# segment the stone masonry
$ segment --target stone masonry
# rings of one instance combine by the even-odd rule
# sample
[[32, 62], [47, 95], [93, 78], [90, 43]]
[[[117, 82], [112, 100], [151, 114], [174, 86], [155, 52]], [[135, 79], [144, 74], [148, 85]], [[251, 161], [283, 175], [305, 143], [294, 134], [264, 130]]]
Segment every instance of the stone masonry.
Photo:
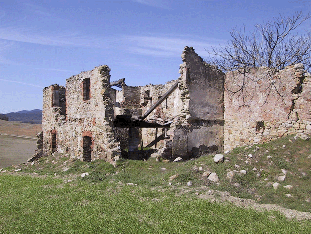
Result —
[[[205, 62], [197, 55], [192, 47], [185, 47], [182, 56], [183, 62], [180, 66], [180, 77], [162, 85], [128, 86], [123, 82], [110, 82], [110, 70], [108, 65], [97, 67], [90, 71], [80, 73], [67, 79], [66, 86], [52, 85], [43, 89], [43, 114], [42, 118], [43, 140], [43, 154], [58, 152], [67, 154], [71, 157], [87, 161], [102, 158], [112, 163], [121, 156], [132, 153], [138, 154], [142, 148], [152, 149], [155, 155], [161, 155], [172, 160], [178, 157], [187, 159], [209, 153], [230, 150], [237, 146], [248, 145], [267, 141], [287, 134], [302, 133], [311, 134], [311, 85], [310, 74], [306, 73], [301, 64], [288, 67], [282, 71], [272, 72], [266, 68], [251, 69], [245, 72], [236, 71], [225, 74]], [[115, 90], [111, 84], [117, 84], [122, 90]]]
[[[267, 68], [250, 69], [247, 73], [236, 71], [226, 74], [225, 91], [225, 106], [224, 151], [230, 150], [238, 146], [249, 145], [269, 141], [285, 135], [294, 134], [311, 134], [311, 79], [310, 74], [305, 71], [303, 64], [295, 64], [297, 65], [287, 67], [283, 70], [273, 72]], [[243, 90], [240, 88], [244, 85]]]

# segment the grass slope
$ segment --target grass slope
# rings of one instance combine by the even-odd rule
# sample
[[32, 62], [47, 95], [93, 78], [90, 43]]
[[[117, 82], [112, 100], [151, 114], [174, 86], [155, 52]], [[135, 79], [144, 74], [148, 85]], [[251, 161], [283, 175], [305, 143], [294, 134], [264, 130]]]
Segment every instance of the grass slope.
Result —
[[0, 177], [0, 193], [1, 197], [0, 226], [0, 233], [291, 233], [311, 233], [311, 223], [291, 221], [276, 213], [261, 213], [236, 207], [232, 205], [212, 203], [205, 200], [187, 196], [178, 196], [172, 191], [151, 190], [149, 186], [134, 186], [117, 183], [110, 183], [106, 181], [99, 183], [88, 183], [84, 181], [79, 181], [72, 183], [64, 183], [62, 179], [44, 178], [33, 178], [29, 176], [19, 176], [5, 175]]
[[[309, 220], [304, 221], [290, 220], [276, 212], [262, 212], [240, 208], [228, 203], [217, 203], [202, 199], [199, 197], [212, 189], [228, 191], [235, 196], [254, 199], [262, 203], [273, 203], [303, 211], [310, 211], [311, 186], [309, 182], [311, 161], [311, 141], [306, 141], [289, 136], [269, 143], [252, 147], [238, 148], [226, 155], [226, 162], [219, 164], [214, 164], [212, 155], [207, 155], [194, 160], [177, 163], [162, 161], [158, 162], [153, 158], [143, 161], [120, 160], [116, 168], [101, 160], [90, 162], [81, 162], [58, 154], [43, 158], [36, 162], [3, 169], [0, 175], [0, 233], [109, 233], [311, 233], [311, 224]], [[220, 180], [219, 184], [210, 182], [205, 175], [207, 171], [216, 172]], [[282, 173], [282, 169], [286, 169], [286, 177], [284, 181], [278, 181], [277, 177]], [[227, 172], [236, 170], [231, 181], [227, 178]], [[271, 184], [277, 181], [280, 185], [276, 191]], [[293, 189], [287, 189], [282, 186], [293, 185]], [[188, 181], [192, 181], [192, 186], [187, 186]], [[246, 174], [239, 173], [240, 170], [245, 170]], [[87, 172], [85, 178], [80, 175]], [[285, 195], [291, 193], [291, 198]]]

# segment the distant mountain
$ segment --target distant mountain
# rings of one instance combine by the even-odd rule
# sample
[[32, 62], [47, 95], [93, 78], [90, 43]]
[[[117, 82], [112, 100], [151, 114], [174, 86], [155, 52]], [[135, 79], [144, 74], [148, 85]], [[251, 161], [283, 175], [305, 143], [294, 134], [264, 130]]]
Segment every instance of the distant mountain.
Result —
[[10, 122], [11, 121], [20, 121], [25, 123], [40, 124], [42, 123], [42, 110], [38, 109], [33, 109], [35, 110], [24, 110], [16, 112], [11, 112], [4, 115], [7, 116]]

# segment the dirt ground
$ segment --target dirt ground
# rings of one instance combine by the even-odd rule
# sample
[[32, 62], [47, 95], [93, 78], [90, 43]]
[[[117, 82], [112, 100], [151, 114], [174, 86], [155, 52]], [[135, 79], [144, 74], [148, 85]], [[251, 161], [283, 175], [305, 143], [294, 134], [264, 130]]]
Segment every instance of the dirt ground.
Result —
[[0, 135], [0, 168], [1, 168], [13, 165], [17, 165], [19, 164], [27, 161], [27, 159], [31, 158], [35, 152], [36, 146], [36, 140], [32, 139], [24, 139], [24, 138], [8, 136]]
[[0, 134], [3, 133], [5, 133], [11, 135], [18, 135], [27, 136], [36, 137], [36, 134], [41, 131], [41, 124], [35, 124], [23, 123], [15, 121], [8, 121], [0, 120]]

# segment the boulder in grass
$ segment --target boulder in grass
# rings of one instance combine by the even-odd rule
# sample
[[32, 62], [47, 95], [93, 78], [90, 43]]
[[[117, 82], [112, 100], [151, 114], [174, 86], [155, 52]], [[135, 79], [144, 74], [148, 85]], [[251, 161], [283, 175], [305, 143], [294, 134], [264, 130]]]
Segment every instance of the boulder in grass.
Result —
[[211, 181], [216, 183], [219, 182], [219, 179], [216, 173], [211, 173], [208, 177], [207, 179]]
[[177, 157], [174, 161], [175, 162], [179, 162], [183, 160], [181, 157]]
[[219, 163], [224, 161], [224, 155], [222, 154], [216, 154], [214, 157], [214, 161], [215, 163]]

